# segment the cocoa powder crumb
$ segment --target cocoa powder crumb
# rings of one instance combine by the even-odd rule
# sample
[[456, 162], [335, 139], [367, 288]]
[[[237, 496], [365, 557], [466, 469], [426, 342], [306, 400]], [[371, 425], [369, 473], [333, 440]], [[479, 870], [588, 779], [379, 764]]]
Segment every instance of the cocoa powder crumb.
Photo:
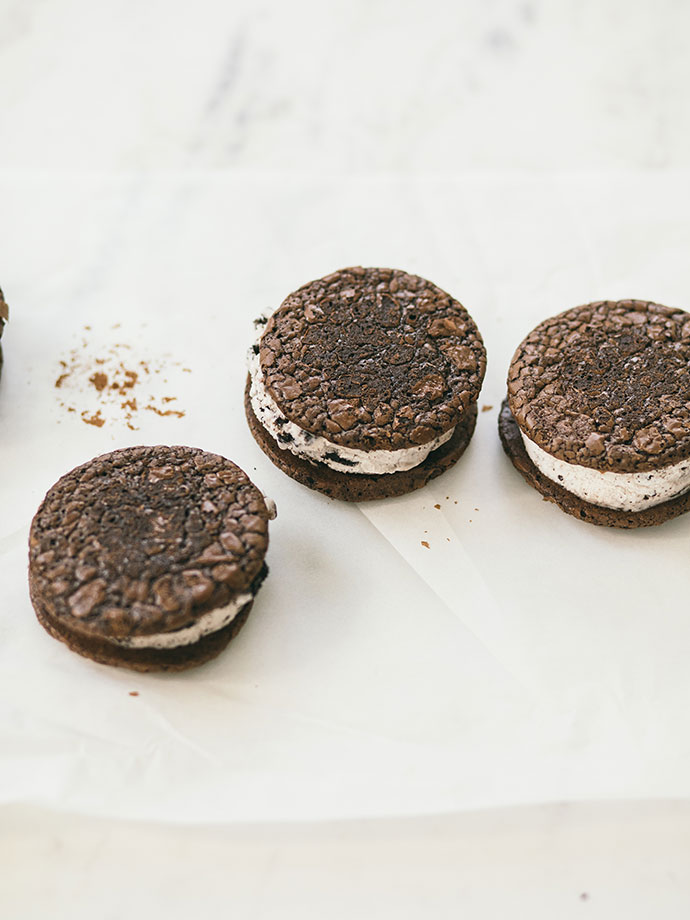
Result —
[[[182, 370], [180, 362], [172, 361], [169, 355], [163, 355], [158, 359], [134, 357], [132, 346], [123, 341], [104, 345], [96, 340], [97, 333], [91, 333], [91, 327], [86, 325], [77, 345], [59, 361], [59, 369], [53, 385], [65, 395], [57, 404], [65, 411], [78, 414], [84, 423], [97, 427], [120, 420], [130, 430], [138, 430], [135, 422], [137, 413], [144, 410], [151, 411], [162, 417], [182, 418], [186, 413], [180, 409], [164, 408], [179, 399], [175, 395], [159, 396], [149, 390], [145, 407], [140, 405], [141, 394], [136, 395], [144, 379], [155, 379], [166, 383], [170, 368]], [[117, 322], [111, 329], [121, 328]], [[184, 367], [184, 372], [191, 373], [191, 369]]]
[[482, 405], [481, 410], [482, 412], [486, 412], [490, 411], [494, 408], [492, 404], [486, 404]]
[[85, 409], [81, 414], [82, 420], [87, 424], [97, 427], [101, 427], [105, 424], [105, 420], [102, 416], [99, 409], [95, 414], [89, 415]]
[[139, 692], [137, 691], [130, 691], [129, 694], [132, 697], [137, 697], [139, 696]]
[[441, 505], [439, 504], [435, 504], [434, 507], [435, 509], [439, 510], [441, 509]]
[[150, 404], [146, 406], [145, 405], [144, 409], [153, 412], [159, 416], [163, 417], [172, 416], [176, 417], [181, 418], [185, 416], [185, 412], [180, 410], [162, 410]]
[[426, 541], [421, 541], [421, 545], [426, 548], [429, 549], [430, 547], [429, 543]]
[[89, 382], [92, 383], [96, 390], [100, 392], [108, 385], [108, 379], [107, 375], [101, 372], [96, 372], [89, 378]]

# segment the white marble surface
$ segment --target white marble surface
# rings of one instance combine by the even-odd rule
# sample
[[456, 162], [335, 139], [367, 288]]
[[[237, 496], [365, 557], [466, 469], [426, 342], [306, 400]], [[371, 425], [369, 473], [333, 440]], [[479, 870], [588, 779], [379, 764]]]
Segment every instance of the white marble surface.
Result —
[[137, 920], [149, 917], [185, 920], [191, 916], [214, 917], [234, 916], [256, 920], [303, 920], [307, 918], [386, 920], [457, 920], [459, 915], [481, 920], [530, 917], [539, 920], [647, 920], [651, 917], [685, 920], [690, 912], [690, 893], [687, 882], [687, 855], [690, 844], [690, 809], [687, 803], [559, 805], [534, 809], [515, 809], [404, 820], [286, 826], [190, 827], [175, 831], [155, 825], [64, 818], [34, 810], [7, 810], [0, 825], [0, 902], [7, 917], [35, 920], [56, 917], [72, 920]]
[[[483, 402], [498, 402], [512, 342], [546, 314], [598, 296], [641, 296], [690, 307], [690, 204], [689, 4], [667, 0], [475, 0], [468, 2], [149, 0], [0, 0], [0, 280], [14, 313], [7, 334], [0, 417], [8, 433], [1, 464], [29, 486], [20, 493], [6, 477], [2, 550], [4, 598], [30, 616], [22, 570], [27, 522], [44, 489], [71, 464], [139, 437], [123, 428], [72, 425], [41, 392], [79, 326], [122, 311], [132, 336], [148, 316], [167, 317], [161, 347], [213, 371], [214, 383], [237, 389], [244, 341], [228, 332], [305, 280], [349, 262], [393, 264], [427, 275], [460, 297], [481, 322], [491, 357]], [[688, 917], [688, 803], [661, 802], [664, 796], [687, 795], [684, 774], [690, 737], [680, 712], [690, 696], [684, 656], [688, 635], [675, 599], [685, 595], [682, 525], [622, 543], [617, 536], [591, 535], [537, 502], [494, 450], [493, 418], [485, 417], [457, 483], [468, 483], [485, 463], [512, 507], [509, 532], [518, 533], [525, 513], [537, 518], [550, 567], [566, 565], [557, 545], [577, 546], [594, 578], [606, 577], [603, 562], [619, 553], [636, 606], [600, 618], [595, 608], [580, 619], [572, 596], [558, 613], [588, 654], [572, 658], [566, 630], [538, 604], [530, 627], [544, 632], [527, 657], [510, 656], [495, 633], [439, 584], [429, 557], [414, 555], [384, 509], [364, 515], [343, 508], [340, 523], [357, 547], [374, 545], [387, 560], [404, 559], [398, 590], [413, 600], [399, 625], [394, 655], [380, 658], [389, 630], [384, 605], [365, 631], [315, 632], [302, 617], [290, 642], [258, 617], [233, 655], [237, 686], [216, 668], [208, 683], [261, 704], [266, 685], [300, 671], [300, 642], [323, 643], [323, 652], [288, 695], [310, 729], [329, 716], [329, 692], [314, 695], [309, 681], [326, 674], [343, 688], [360, 675], [375, 689], [339, 713], [345, 727], [364, 736], [382, 712], [419, 751], [430, 735], [423, 708], [436, 699], [426, 686], [415, 709], [398, 688], [421, 666], [410, 650], [435, 663], [440, 686], [464, 699], [455, 742], [497, 743], [488, 768], [496, 801], [535, 801], [595, 794], [621, 798], [655, 795], [656, 802], [501, 809], [474, 814], [333, 824], [177, 828], [44, 813], [37, 806], [29, 759], [20, 761], [33, 807], [5, 806], [0, 814], [0, 912], [14, 918], [85, 916], [132, 917], [163, 905], [171, 918], [194, 909], [198, 888], [168, 866], [189, 866], [206, 887], [207, 906], [222, 911], [232, 878], [232, 907], [249, 917], [427, 916], [494, 916]], [[121, 674], [90, 684], [92, 667], [2, 611], [0, 659], [21, 681], [21, 652], [47, 651], [45, 683], [27, 686], [23, 709], [7, 692], [0, 706], [23, 754], [38, 737], [46, 691], [67, 704], [79, 680], [89, 682], [91, 706]], [[534, 774], [512, 746], [508, 771], [498, 757], [512, 722], [481, 644], [553, 694], [548, 702], [563, 731]], [[239, 428], [210, 428], [189, 412], [174, 438], [224, 451], [316, 515], [323, 503], [285, 484]], [[495, 566], [478, 548], [494, 538], [499, 516], [487, 487], [472, 526], [455, 520], [469, 566], [490, 585]], [[450, 795], [462, 807], [472, 801], [472, 782], [451, 790], [419, 782], [411, 812]], [[174, 376], [180, 397], [193, 406], [203, 388], [196, 373], [190, 383]], [[243, 669], [250, 647], [260, 650], [261, 689]], [[63, 725], [45, 749], [57, 766], [68, 734]], [[77, 793], [58, 771], [44, 798]], [[172, 440], [167, 420], [150, 420], [148, 440]], [[321, 584], [307, 561], [299, 567], [316, 605]], [[130, 880], [103, 904], [113, 865]], [[276, 579], [294, 572], [286, 548], [274, 555]], [[679, 579], [660, 603], [654, 573]], [[481, 724], [482, 693], [494, 701], [496, 722]], [[291, 533], [285, 515], [276, 524], [276, 545]], [[194, 725], [193, 704], [169, 717]], [[421, 604], [429, 621], [421, 640], [415, 619]], [[331, 529], [321, 520], [315, 536], [327, 546]], [[524, 750], [539, 735], [523, 734]], [[373, 577], [366, 587], [383, 599]], [[651, 630], [644, 606], [656, 611]], [[507, 586], [493, 586], [505, 603]]]
[[677, 0], [295, 0], [1, 0], [0, 11], [0, 165], [25, 168], [96, 169], [225, 169], [377, 173], [500, 168], [534, 169], [687, 166], [690, 155], [690, 60], [686, 52], [690, 6]]

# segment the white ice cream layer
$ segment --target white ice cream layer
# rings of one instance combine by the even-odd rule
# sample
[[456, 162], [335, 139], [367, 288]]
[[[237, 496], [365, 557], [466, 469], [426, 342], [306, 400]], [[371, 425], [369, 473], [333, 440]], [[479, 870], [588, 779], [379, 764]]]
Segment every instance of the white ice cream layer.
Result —
[[238, 596], [226, 606], [215, 609], [200, 617], [193, 625], [171, 632], [109, 640], [116, 644], [127, 648], [138, 649], [170, 649], [192, 644], [206, 636], [219, 631], [233, 621], [238, 614], [253, 598], [253, 594], [245, 593]]
[[285, 416], [266, 389], [256, 341], [256, 346], [249, 351], [248, 362], [251, 381], [250, 398], [253, 411], [259, 421], [279, 446], [308, 461], [320, 463], [340, 472], [366, 474], [387, 474], [411, 469], [422, 463], [428, 455], [450, 439], [454, 432], [454, 428], [423, 445], [397, 450], [371, 450], [367, 451], [344, 447], [306, 431]]
[[592, 504], [616, 510], [638, 512], [662, 503], [690, 490], [690, 459], [654, 470], [637, 473], [621, 473], [597, 470], [557, 459], [542, 449], [521, 431], [523, 442], [528, 455], [539, 471], [571, 493]]

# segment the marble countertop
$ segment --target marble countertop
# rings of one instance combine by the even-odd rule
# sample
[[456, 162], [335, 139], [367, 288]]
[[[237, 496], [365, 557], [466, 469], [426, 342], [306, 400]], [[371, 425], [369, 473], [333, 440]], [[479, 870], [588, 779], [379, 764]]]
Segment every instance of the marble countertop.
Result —
[[690, 59], [686, 52], [690, 6], [676, 0], [426, 0], [195, 0], [194, 4], [180, 0], [4, 0], [0, 7], [0, 167], [95, 170], [219, 169], [375, 174], [504, 169], [546, 170], [679, 167], [690, 163]]

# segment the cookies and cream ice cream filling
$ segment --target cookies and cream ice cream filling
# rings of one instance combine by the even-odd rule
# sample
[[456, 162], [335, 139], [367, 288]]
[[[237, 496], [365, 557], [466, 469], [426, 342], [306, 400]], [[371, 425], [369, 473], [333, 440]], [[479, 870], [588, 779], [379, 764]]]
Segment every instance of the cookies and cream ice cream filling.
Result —
[[670, 500], [690, 490], [690, 459], [657, 469], [636, 473], [621, 473], [609, 471], [601, 471], [558, 459], [541, 448], [522, 431], [521, 435], [527, 454], [537, 469], [548, 478], [573, 494], [592, 504], [616, 510], [638, 512]]
[[220, 631], [232, 622], [247, 604], [251, 602], [254, 596], [252, 593], [243, 593], [234, 598], [229, 604], [215, 609], [201, 616], [195, 623], [188, 627], [164, 633], [129, 637], [120, 639], [108, 640], [122, 647], [133, 649], [171, 649], [193, 644], [207, 636]]
[[286, 449], [295, 455], [314, 463], [321, 463], [339, 472], [365, 474], [386, 474], [409, 470], [419, 465], [436, 449], [452, 438], [455, 427], [422, 445], [396, 450], [360, 450], [341, 446], [305, 430], [285, 416], [266, 388], [259, 353], [259, 339], [247, 355], [250, 378], [250, 399], [253, 412], [261, 424], [282, 449]]

